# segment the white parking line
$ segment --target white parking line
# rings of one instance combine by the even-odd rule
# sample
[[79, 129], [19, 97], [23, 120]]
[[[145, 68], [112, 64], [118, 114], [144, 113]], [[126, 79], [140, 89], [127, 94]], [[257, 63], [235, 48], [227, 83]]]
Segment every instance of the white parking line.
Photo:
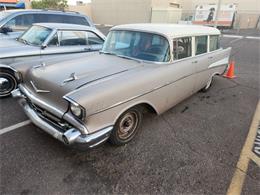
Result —
[[224, 34], [223, 37], [232, 38], [243, 38], [243, 36], [237, 35], [228, 35]]
[[31, 121], [29, 120], [25, 121], [24, 121], [8, 127], [4, 128], [0, 130], [0, 135], [2, 135], [6, 133], [14, 130], [19, 128], [23, 126], [25, 126], [31, 123]]
[[223, 34], [222, 36], [226, 38], [236, 38], [240, 39], [244, 38], [251, 39], [255, 39], [260, 40], [260, 37], [252, 36], [245, 36], [235, 35], [231, 35]]
[[248, 36], [245, 37], [248, 39], [256, 39], [260, 40], [260, 37]]

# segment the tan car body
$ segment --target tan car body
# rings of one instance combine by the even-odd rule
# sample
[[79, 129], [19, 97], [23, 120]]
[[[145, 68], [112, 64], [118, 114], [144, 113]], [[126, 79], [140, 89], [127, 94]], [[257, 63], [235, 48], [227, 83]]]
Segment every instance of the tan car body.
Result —
[[[26, 73], [24, 84], [20, 85], [19, 91], [14, 91], [13, 96], [25, 97], [32, 102], [58, 118], [64, 120], [73, 126], [73, 130], [64, 131], [59, 133], [49, 132], [43, 126], [32, 119], [32, 115], [29, 115], [33, 122], [58, 139], [62, 141], [65, 136], [73, 137], [69, 143], [86, 143], [86, 141], [79, 140], [79, 137], [87, 137], [92, 135], [96, 135], [100, 132], [101, 138], [88, 145], [91, 147], [99, 144], [107, 139], [117, 120], [123, 112], [134, 106], [142, 104], [149, 108], [159, 115], [206, 86], [213, 76], [223, 74], [228, 65], [231, 48], [224, 49], [220, 49], [195, 56], [194, 50], [195, 36], [208, 35], [220, 35], [220, 32], [216, 29], [208, 27], [177, 25], [139, 24], [119, 26], [112, 28], [111, 31], [122, 30], [139, 31], [159, 34], [167, 38], [169, 42], [172, 55], [173, 47], [173, 40], [179, 37], [192, 37], [192, 56], [178, 60], [174, 60], [172, 56], [169, 62], [164, 63], [125, 59], [115, 56], [96, 53], [88, 56], [86, 60], [82, 58], [33, 69]], [[85, 119], [78, 121], [68, 109], [69, 103], [79, 105], [86, 110], [86, 114]], [[47, 93], [38, 93], [33, 85], [40, 89], [48, 91]], [[72, 81], [64, 83], [67, 79], [72, 79]], [[59, 70], [62, 74], [58, 75]]]

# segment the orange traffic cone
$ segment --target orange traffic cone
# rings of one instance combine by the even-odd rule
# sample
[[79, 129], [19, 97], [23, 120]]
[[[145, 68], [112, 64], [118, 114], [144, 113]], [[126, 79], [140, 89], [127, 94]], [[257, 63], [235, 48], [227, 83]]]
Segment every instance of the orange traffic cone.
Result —
[[235, 78], [237, 76], [234, 75], [235, 65], [235, 61], [232, 60], [230, 63], [229, 68], [227, 72], [224, 76], [225, 77], [231, 79]]

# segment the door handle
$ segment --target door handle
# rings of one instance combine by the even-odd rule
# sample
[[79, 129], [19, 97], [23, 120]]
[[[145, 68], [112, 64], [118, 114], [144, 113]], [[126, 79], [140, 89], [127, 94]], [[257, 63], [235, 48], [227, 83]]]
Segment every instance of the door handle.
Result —
[[197, 60], [192, 62], [194, 64], [199, 62]]

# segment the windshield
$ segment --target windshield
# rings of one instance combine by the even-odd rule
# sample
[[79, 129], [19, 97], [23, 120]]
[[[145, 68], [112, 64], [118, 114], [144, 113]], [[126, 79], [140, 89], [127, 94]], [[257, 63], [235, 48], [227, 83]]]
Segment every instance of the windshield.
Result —
[[10, 12], [0, 11], [0, 21], [6, 17], [11, 14]]
[[18, 40], [24, 42], [24, 43], [39, 46], [41, 46], [44, 41], [45, 41], [52, 31], [51, 29], [45, 27], [39, 26], [33, 26], [27, 30]]
[[168, 40], [165, 37], [155, 34], [143, 32], [139, 32], [123, 30], [118, 30], [116, 31], [111, 31], [108, 36], [104, 44], [102, 51], [103, 53], [112, 54], [120, 56], [124, 56], [137, 59], [149, 61], [160, 62], [168, 62], [170, 59], [170, 48]]

